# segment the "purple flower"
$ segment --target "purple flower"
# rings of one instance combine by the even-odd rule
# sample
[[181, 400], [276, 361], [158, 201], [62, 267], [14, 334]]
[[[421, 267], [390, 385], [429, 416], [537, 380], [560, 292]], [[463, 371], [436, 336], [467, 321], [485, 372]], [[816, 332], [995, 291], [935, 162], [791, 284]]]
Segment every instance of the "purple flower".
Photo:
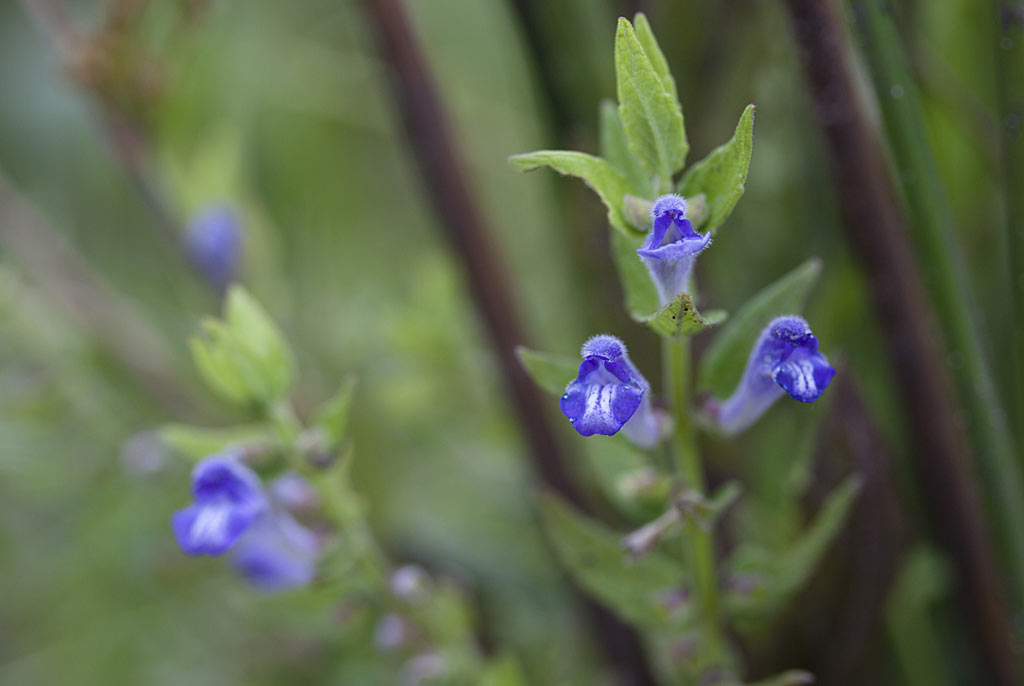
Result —
[[659, 197], [652, 206], [651, 213], [653, 226], [647, 240], [637, 253], [646, 265], [656, 285], [661, 306], [665, 307], [688, 288], [688, 282], [696, 256], [710, 244], [710, 234], [701, 235], [694, 230], [689, 220], [685, 218], [687, 208], [686, 201], [678, 195], [670, 194]]
[[249, 583], [261, 590], [271, 592], [282, 591], [307, 585], [315, 578], [319, 546], [315, 535], [297, 522], [285, 510], [276, 510], [264, 514], [240, 541], [233, 552], [232, 561], [235, 568]]
[[217, 289], [224, 290], [235, 278], [240, 261], [242, 244], [242, 233], [237, 215], [230, 207], [214, 206], [204, 210], [192, 220], [185, 237], [185, 248], [190, 259], [206, 280]]
[[783, 316], [775, 319], [763, 330], [751, 353], [740, 385], [731, 397], [721, 402], [712, 401], [706, 410], [710, 418], [725, 434], [734, 434], [750, 426], [784, 393], [801, 402], [813, 402], [820, 396], [833, 378], [835, 371], [826, 358], [818, 349], [818, 341], [803, 318], [795, 316]]
[[563, 412], [581, 436], [602, 435], [614, 435], [621, 429], [629, 439], [645, 448], [655, 444], [659, 437], [659, 422], [653, 411], [649, 397], [650, 385], [634, 366], [622, 341], [610, 335], [598, 335], [588, 340], [582, 347], [581, 354], [584, 359], [579, 368], [578, 377], [568, 385], [559, 403]]
[[231, 455], [214, 455], [198, 463], [192, 473], [193, 505], [173, 513], [171, 522], [173, 531], [182, 550], [190, 555], [221, 555], [233, 546], [242, 535], [267, 508], [267, 501], [257, 475]]

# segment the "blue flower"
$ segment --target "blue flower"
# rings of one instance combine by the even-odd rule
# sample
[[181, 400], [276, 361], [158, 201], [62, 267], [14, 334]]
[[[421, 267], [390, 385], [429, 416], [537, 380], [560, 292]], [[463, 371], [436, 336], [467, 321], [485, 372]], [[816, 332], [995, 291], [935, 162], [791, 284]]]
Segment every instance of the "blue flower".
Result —
[[239, 542], [232, 555], [232, 561], [235, 568], [251, 585], [263, 591], [278, 592], [307, 585], [315, 578], [319, 546], [314, 534], [294, 520], [286, 510], [276, 510], [264, 514]]
[[182, 550], [190, 555], [221, 555], [233, 546], [243, 534], [267, 509], [267, 500], [257, 475], [231, 455], [214, 455], [198, 463], [193, 471], [192, 484], [194, 504], [174, 513], [171, 522], [173, 531]]
[[661, 306], [664, 307], [673, 301], [679, 294], [687, 291], [689, 278], [697, 255], [709, 245], [711, 240], [710, 234], [701, 235], [694, 230], [689, 220], [685, 218], [687, 208], [686, 201], [678, 195], [670, 194], [659, 197], [652, 206], [651, 213], [653, 226], [647, 240], [637, 253], [646, 265], [656, 285]]
[[563, 412], [581, 436], [602, 435], [614, 435], [621, 429], [629, 439], [643, 447], [650, 447], [658, 441], [660, 428], [649, 398], [650, 385], [633, 364], [622, 341], [610, 335], [598, 335], [588, 340], [582, 347], [581, 354], [584, 359], [579, 368], [578, 377], [568, 385], [559, 403]]
[[743, 378], [738, 388], [730, 398], [724, 401], [710, 403], [707, 413], [710, 419], [726, 434], [734, 434], [750, 426], [784, 393], [801, 402], [813, 402], [823, 393], [835, 374], [835, 370], [818, 348], [818, 340], [812, 333], [806, 321], [799, 316], [783, 316], [775, 319], [763, 330], [750, 355]]
[[185, 237], [185, 247], [189, 258], [207, 281], [218, 290], [224, 290], [235, 279], [240, 261], [242, 245], [242, 233], [237, 214], [229, 208], [220, 206], [208, 207], [192, 220]]

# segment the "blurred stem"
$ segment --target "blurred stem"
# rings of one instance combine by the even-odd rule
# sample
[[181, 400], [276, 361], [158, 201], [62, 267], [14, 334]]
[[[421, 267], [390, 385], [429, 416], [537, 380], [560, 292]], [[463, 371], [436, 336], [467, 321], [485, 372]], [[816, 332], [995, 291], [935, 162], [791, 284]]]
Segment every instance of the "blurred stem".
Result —
[[995, 42], [995, 61], [1000, 110], [998, 114], [998, 129], [1002, 166], [1002, 197], [1004, 205], [1004, 227], [1008, 251], [1012, 326], [1009, 337], [1014, 365], [1012, 425], [1016, 427], [1017, 446], [1024, 446], [1024, 191], [1024, 80], [1024, 2], [994, 1], [999, 30], [995, 35], [1000, 39]]
[[[293, 451], [292, 468], [312, 483], [318, 494], [323, 508], [323, 514], [336, 526], [339, 536], [347, 540], [355, 554], [355, 561], [363, 570], [374, 586], [383, 590], [387, 590], [389, 562], [371, 530], [365, 516], [365, 508], [359, 495], [349, 484], [344, 464], [332, 462], [325, 466], [316, 465], [297, 447]], [[277, 429], [283, 445], [294, 447], [305, 429], [295, 413], [288, 397], [281, 399], [267, 410], [267, 417]]]
[[[908, 69], [892, 14], [877, 0], [861, 0], [855, 3], [860, 33], [882, 112], [886, 131], [909, 216], [909, 224], [929, 292], [945, 336], [949, 355], [960, 357], [964, 364], [951, 366], [968, 419], [968, 428], [979, 458], [997, 523], [1004, 561], [1008, 564], [1018, 611], [1024, 607], [1024, 523], [1024, 481], [1003, 405], [987, 360], [979, 332], [977, 306], [971, 301], [968, 275], [961, 260], [950, 212], [944, 195], [919, 108], [914, 78]], [[1020, 187], [1008, 192], [1008, 202], [1019, 202]], [[1022, 351], [1024, 335], [1015, 341], [1016, 351]], [[1024, 332], [1024, 319], [1015, 323], [1018, 333]]]
[[0, 247], [25, 276], [38, 284], [41, 290], [72, 321], [110, 354], [161, 407], [181, 418], [196, 416], [202, 404], [182, 382], [175, 357], [164, 341], [164, 335], [127, 301], [122, 298], [88, 262], [81, 257], [61, 234], [53, 228], [31, 204], [9, 185], [0, 170]]
[[[586, 512], [592, 510], [573, 477], [542, 397], [515, 357], [515, 347], [526, 342], [512, 285], [491, 235], [491, 228], [473, 191], [463, 157], [437, 89], [434, 76], [400, 0], [363, 0], [362, 4], [380, 54], [389, 71], [398, 113], [406, 130], [408, 143], [419, 169], [421, 181], [438, 217], [437, 224], [464, 268], [468, 291], [492, 346], [504, 380], [511, 407], [516, 413], [534, 470], [546, 484]], [[592, 628], [605, 656], [618, 670], [623, 681], [630, 684], [654, 683], [634, 633], [606, 611], [585, 598], [581, 599], [590, 616]]]
[[[687, 336], [674, 339], [666, 337], [663, 341], [665, 380], [671, 402], [674, 424], [671, 442], [676, 467], [682, 483], [683, 491], [695, 491], [703, 498], [706, 494], [706, 480], [696, 444], [696, 435], [690, 416], [691, 370], [691, 341]], [[687, 518], [685, 526], [690, 549], [688, 555], [694, 580], [703, 639], [709, 642], [707, 653], [717, 658], [722, 653], [723, 641], [719, 619], [718, 585], [712, 528], [703, 527], [692, 518]]]
[[[89, 35], [78, 30], [64, 0], [19, 0], [32, 23], [47, 37], [62, 66], [75, 82], [90, 98], [97, 114], [99, 132], [115, 161], [121, 168], [134, 191], [145, 207], [164, 239], [205, 286], [210, 285], [196, 264], [189, 259], [181, 239], [184, 232], [179, 218], [169, 205], [148, 160], [149, 142], [147, 133], [126, 106], [109, 96], [95, 79], [83, 78], [83, 69], [103, 58], [113, 59], [108, 55], [97, 57], [95, 53], [106, 49], [107, 37], [101, 29], [97, 35]], [[113, 3], [108, 7], [107, 28], [126, 31], [125, 23], [137, 20], [145, 0]], [[217, 291], [218, 299], [225, 294]]]
[[866, 276], [866, 282], [888, 351], [894, 390], [899, 393], [911, 440], [913, 464], [935, 532], [955, 561], [961, 608], [971, 624], [970, 633], [979, 656], [978, 661], [988, 683], [1008, 686], [1021, 684], [1016, 651], [1012, 639], [1006, 601], [992, 549], [986, 520], [979, 499], [970, 448], [964, 435], [945, 355], [941, 348], [932, 307], [907, 237], [906, 220], [894, 192], [882, 152], [861, 98], [850, 59], [850, 51], [837, 0], [784, 0], [810, 97], [822, 132], [832, 184], [847, 239]]

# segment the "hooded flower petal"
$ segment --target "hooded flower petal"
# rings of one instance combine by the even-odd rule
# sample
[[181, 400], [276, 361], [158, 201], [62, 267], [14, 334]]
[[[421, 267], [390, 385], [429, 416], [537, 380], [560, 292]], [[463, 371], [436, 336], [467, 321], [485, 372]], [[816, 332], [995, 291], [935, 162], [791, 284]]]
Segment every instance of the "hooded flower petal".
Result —
[[172, 528], [182, 550], [190, 555], [220, 555], [228, 550], [267, 508], [267, 501], [257, 475], [232, 456], [213, 455], [197, 464], [192, 474], [194, 502], [191, 506], [178, 511], [172, 517]]
[[273, 592], [287, 590], [309, 584], [315, 578], [318, 553], [318, 544], [314, 534], [294, 520], [286, 511], [274, 511], [264, 515], [241, 540], [235, 549], [232, 560], [237, 571], [251, 584], [261, 590]]
[[689, 220], [685, 218], [687, 208], [685, 199], [677, 195], [672, 194], [659, 197], [651, 209], [652, 229], [644, 245], [636, 251], [648, 268], [657, 288], [661, 307], [666, 306], [680, 294], [687, 290], [689, 278], [696, 256], [710, 244], [710, 234], [701, 235], [694, 230]]
[[628, 438], [641, 446], [648, 447], [656, 443], [659, 436], [659, 425], [651, 407], [648, 382], [634, 367], [621, 340], [609, 335], [598, 335], [587, 341], [580, 352], [583, 358], [577, 378], [568, 385], [560, 403], [562, 411], [581, 435], [613, 435], [622, 429]]
[[721, 402], [713, 401], [708, 408], [708, 416], [725, 433], [734, 434], [750, 426], [784, 393], [801, 402], [813, 402], [821, 395], [835, 374], [827, 359], [818, 349], [818, 342], [804, 319], [796, 316], [783, 316], [772, 321], [763, 331], [752, 351], [740, 386], [730, 398]]

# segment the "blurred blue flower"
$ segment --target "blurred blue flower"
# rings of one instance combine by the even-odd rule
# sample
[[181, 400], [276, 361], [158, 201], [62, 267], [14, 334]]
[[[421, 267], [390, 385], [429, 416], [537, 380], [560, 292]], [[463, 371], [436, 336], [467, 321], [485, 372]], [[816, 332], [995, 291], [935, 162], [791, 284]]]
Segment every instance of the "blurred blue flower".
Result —
[[224, 290], [236, 277], [241, 257], [242, 243], [242, 230], [237, 213], [230, 208], [222, 206], [212, 206], [205, 209], [192, 220], [185, 237], [185, 247], [189, 258], [207, 281], [218, 290]]
[[643, 447], [655, 445], [659, 437], [659, 422], [653, 410], [649, 397], [650, 385], [634, 366], [622, 341], [610, 335], [598, 335], [588, 340], [582, 347], [581, 354], [584, 359], [579, 368], [578, 377], [568, 385], [560, 401], [562, 411], [581, 436], [602, 435], [615, 435], [620, 429], [632, 441]]
[[688, 282], [696, 256], [710, 244], [710, 234], [701, 235], [694, 230], [689, 220], [685, 218], [687, 207], [686, 202], [680, 195], [670, 194], [659, 197], [651, 208], [653, 227], [646, 241], [637, 253], [646, 265], [656, 285], [661, 306], [665, 307], [688, 288]]
[[264, 514], [242, 538], [233, 552], [232, 561], [235, 568], [250, 584], [263, 591], [276, 592], [308, 585], [315, 577], [319, 547], [315, 534], [296, 522], [286, 510], [275, 510]]
[[750, 355], [743, 378], [738, 388], [730, 398], [720, 402], [712, 401], [707, 408], [708, 417], [726, 434], [734, 434], [750, 426], [784, 393], [801, 402], [813, 402], [820, 396], [833, 378], [835, 371], [826, 358], [818, 349], [818, 340], [812, 333], [806, 321], [799, 316], [783, 316], [775, 319], [763, 330]]
[[233, 546], [247, 529], [267, 510], [268, 503], [257, 475], [232, 455], [214, 455], [199, 462], [193, 470], [192, 480], [193, 504], [174, 513], [171, 522], [173, 531], [182, 550], [190, 555], [221, 555]]

